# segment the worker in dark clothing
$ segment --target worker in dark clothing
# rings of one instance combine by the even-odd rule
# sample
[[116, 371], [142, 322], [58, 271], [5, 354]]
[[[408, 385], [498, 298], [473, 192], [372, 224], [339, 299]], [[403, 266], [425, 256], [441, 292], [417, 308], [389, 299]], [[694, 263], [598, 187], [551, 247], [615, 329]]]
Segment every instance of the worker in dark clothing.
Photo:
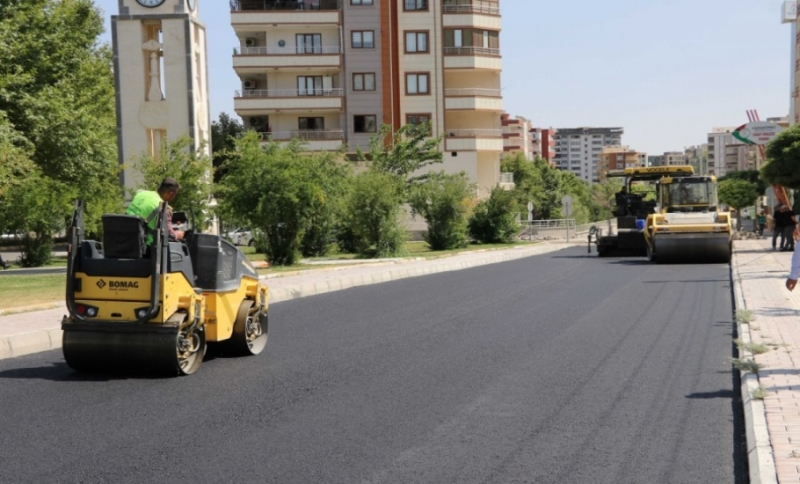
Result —
[[797, 218], [791, 207], [784, 205], [784, 232], [784, 243], [781, 250], [790, 251], [794, 251], [795, 243], [794, 235], [797, 224]]

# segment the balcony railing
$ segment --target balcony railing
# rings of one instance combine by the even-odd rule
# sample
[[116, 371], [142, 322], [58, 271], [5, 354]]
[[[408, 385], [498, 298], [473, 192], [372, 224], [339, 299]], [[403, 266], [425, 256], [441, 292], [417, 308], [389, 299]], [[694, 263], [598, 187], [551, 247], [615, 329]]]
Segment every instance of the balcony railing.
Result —
[[[337, 54], [341, 53], [342, 49], [340, 46], [320, 46], [311, 48], [301, 47], [291, 50], [285, 48], [269, 47], [243, 47], [241, 50], [241, 55], [302, 55], [325, 54]], [[239, 55], [238, 51], [234, 48], [235, 55]]]
[[443, 5], [443, 13], [472, 14], [481, 14], [498, 15], [500, 14], [500, 10], [499, 6], [477, 5], [479, 4], [457, 5], [447, 5]]
[[445, 89], [445, 96], [461, 96], [484, 97], [502, 97], [501, 89], [477, 88], [453, 88], [451, 89]]
[[500, 175], [499, 183], [503, 184], [507, 184], [514, 183], [514, 173], [510, 172], [501, 172]]
[[344, 91], [341, 87], [327, 90], [321, 89], [307, 90], [303, 91], [295, 89], [256, 89], [240, 91], [235, 91], [235, 97], [247, 98], [254, 97], [260, 98], [265, 97], [310, 97], [343, 96]]
[[451, 130], [446, 130], [447, 137], [451, 137], [474, 138], [478, 137], [493, 138], [502, 138], [502, 130], [498, 129], [455, 129]]
[[265, 140], [271, 139], [274, 141], [288, 141], [294, 139], [299, 139], [307, 141], [326, 140], [344, 140], [344, 130], [294, 130], [292, 131], [262, 132], [258, 132], [261, 138]]
[[341, 0], [243, 0], [230, 0], [230, 8], [232, 12], [243, 11], [261, 11], [284, 10], [307, 10], [311, 11], [324, 10], [337, 10], [341, 9]]
[[500, 56], [500, 48], [469, 47], [444, 47], [444, 55], [481, 55]]

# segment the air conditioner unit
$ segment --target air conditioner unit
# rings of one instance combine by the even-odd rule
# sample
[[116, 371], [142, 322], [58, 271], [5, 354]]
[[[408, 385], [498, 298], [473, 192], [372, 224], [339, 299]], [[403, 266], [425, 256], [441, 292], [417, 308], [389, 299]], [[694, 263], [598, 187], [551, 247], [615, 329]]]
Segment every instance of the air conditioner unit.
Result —
[[265, 125], [264, 124], [264, 118], [262, 117], [250, 117], [249, 122], [250, 126], [255, 126], [253, 127]]
[[249, 90], [257, 89], [256, 88], [256, 81], [252, 80], [245, 80], [243, 86], [244, 84], [244, 89]]
[[249, 38], [245, 39], [245, 46], [248, 47], [256, 47], [257, 45], [257, 40], [253, 38]]

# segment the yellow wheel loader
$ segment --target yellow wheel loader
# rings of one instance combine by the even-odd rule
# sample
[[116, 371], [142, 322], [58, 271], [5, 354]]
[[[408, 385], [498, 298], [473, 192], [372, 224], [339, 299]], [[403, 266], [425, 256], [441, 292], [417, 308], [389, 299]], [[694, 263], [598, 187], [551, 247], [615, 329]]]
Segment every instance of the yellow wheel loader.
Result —
[[141, 217], [125, 215], [103, 215], [103, 241], [86, 240], [83, 218], [84, 204], [79, 199], [75, 205], [69, 236], [66, 301], [69, 314], [62, 319], [64, 357], [70, 367], [79, 371], [130, 371], [182, 375], [191, 374], [198, 370], [209, 345], [215, 345], [226, 354], [256, 355], [264, 349], [268, 334], [268, 290], [247, 258], [232, 245], [218, 236], [187, 231], [184, 241], [170, 241], [167, 225], [167, 208], [165, 203], [159, 213], [151, 245], [146, 244], [148, 229]]
[[617, 195], [617, 234], [604, 236], [594, 235], [599, 256], [646, 256], [652, 262], [730, 262], [732, 229], [730, 213], [719, 211], [717, 195], [717, 182], [714, 176], [695, 176], [691, 166], [669, 166], [665, 167], [633, 168], [609, 172], [606, 176], [624, 178], [624, 191]]

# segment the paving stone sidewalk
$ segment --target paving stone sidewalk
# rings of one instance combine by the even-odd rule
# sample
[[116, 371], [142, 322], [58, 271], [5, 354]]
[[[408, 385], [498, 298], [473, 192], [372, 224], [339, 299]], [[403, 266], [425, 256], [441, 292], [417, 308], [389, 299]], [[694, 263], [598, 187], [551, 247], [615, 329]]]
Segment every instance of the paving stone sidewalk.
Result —
[[[736, 241], [732, 269], [737, 310], [745, 310], [751, 313], [750, 322], [742, 321], [739, 325], [740, 340], [751, 346], [740, 351], [740, 359], [752, 359], [761, 367], [756, 373], [743, 372], [742, 394], [748, 430], [748, 443], [751, 483], [800, 483], [800, 289], [790, 293], [784, 286], [790, 269], [792, 252], [773, 251], [769, 239]], [[759, 397], [759, 392], [764, 394], [763, 401]], [[753, 354], [765, 349], [765, 353]]]
[[[273, 303], [366, 285], [448, 271], [457, 270], [553, 252], [574, 245], [557, 242], [546, 242], [534, 245], [525, 245], [507, 249], [474, 251], [436, 259], [419, 259], [383, 262], [305, 271], [266, 278], [270, 291], [270, 302]], [[63, 304], [56, 304], [54, 308], [26, 312], [4, 315], [0, 315], [0, 359], [13, 357], [60, 348], [62, 335], [60, 322], [67, 309]]]

